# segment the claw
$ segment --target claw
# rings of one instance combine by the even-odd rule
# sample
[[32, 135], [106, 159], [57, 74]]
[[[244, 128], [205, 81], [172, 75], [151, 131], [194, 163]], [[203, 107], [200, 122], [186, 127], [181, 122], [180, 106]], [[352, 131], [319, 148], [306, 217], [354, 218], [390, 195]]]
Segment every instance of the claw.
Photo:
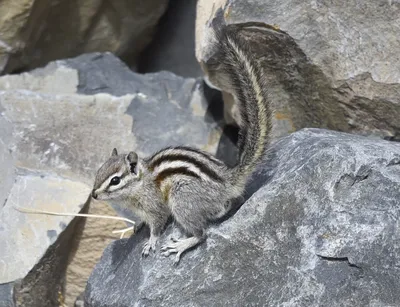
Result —
[[156, 249], [156, 245], [158, 238], [159, 237], [151, 236], [150, 236], [149, 240], [145, 243], [142, 252], [142, 257], [147, 257], [152, 249], [154, 252]]
[[175, 255], [174, 265], [178, 265], [180, 261], [180, 258], [182, 253], [177, 253], [176, 257]]
[[155, 246], [153, 246], [147, 242], [144, 245], [142, 252], [142, 257], [147, 257], [152, 249], [154, 250]]

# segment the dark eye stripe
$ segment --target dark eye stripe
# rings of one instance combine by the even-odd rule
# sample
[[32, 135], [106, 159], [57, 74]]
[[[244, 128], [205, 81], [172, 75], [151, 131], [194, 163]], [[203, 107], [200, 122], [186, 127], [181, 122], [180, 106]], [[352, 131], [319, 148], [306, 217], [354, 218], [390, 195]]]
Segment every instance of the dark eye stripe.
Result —
[[130, 182], [129, 180], [125, 182], [122, 181], [122, 178], [120, 184], [117, 185], [113, 185], [109, 184], [106, 189], [107, 191], [111, 193], [119, 190], [122, 189], [127, 186]]
[[[126, 176], [130, 174], [129, 170], [125, 170], [124, 173], [121, 174], [121, 176], [115, 175], [109, 179], [108, 186], [107, 185], [107, 190], [109, 190], [111, 186], [112, 187], [117, 187], [118, 185], [118, 189], [119, 189], [125, 186], [126, 184], [122, 185], [124, 186], [119, 186], [120, 184]], [[117, 185], [112, 185], [111, 182], [115, 177], [119, 177], [120, 179], [120, 183]], [[116, 188], [114, 191], [117, 190]]]

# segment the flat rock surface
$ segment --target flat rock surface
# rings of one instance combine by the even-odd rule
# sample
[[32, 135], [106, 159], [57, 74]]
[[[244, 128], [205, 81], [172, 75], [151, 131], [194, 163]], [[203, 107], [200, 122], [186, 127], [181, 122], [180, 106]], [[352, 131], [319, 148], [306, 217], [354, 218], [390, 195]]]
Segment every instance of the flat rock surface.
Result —
[[21, 213], [15, 210], [16, 207], [28, 207], [32, 209], [37, 209], [60, 212], [77, 213], [81, 210], [85, 203], [90, 192], [89, 187], [82, 183], [50, 176], [38, 175], [24, 175], [17, 177], [6, 203], [0, 213], [0, 219], [2, 223], [0, 227], [0, 244], [1, 248], [0, 257], [0, 284], [6, 283], [23, 278], [40, 259], [45, 252], [48, 246], [52, 245], [61, 233], [74, 217], [57, 217], [45, 215], [34, 215]]
[[[318, 129], [304, 129], [278, 141], [271, 148], [268, 161], [254, 176], [248, 187], [249, 194], [254, 193], [231, 218], [209, 228], [207, 242], [184, 255], [177, 267], [172, 264], [173, 259], [163, 258], [158, 251], [148, 259], [142, 259], [140, 255], [143, 243], [148, 234], [145, 229], [134, 237], [113, 242], [105, 251], [90, 278], [86, 290], [86, 302], [88, 306], [305, 306], [400, 306], [400, 230], [398, 221], [400, 216], [400, 144]], [[170, 224], [160, 244], [164, 243], [173, 231]]]

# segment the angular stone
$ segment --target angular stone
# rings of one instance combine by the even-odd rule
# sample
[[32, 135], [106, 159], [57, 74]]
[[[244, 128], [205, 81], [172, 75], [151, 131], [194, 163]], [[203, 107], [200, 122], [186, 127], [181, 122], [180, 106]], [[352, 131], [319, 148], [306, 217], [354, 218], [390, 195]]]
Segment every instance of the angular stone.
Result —
[[18, 176], [9, 195], [6, 203], [1, 212], [0, 246], [2, 246], [0, 260], [0, 283], [7, 283], [24, 277], [30, 270], [41, 258], [49, 246], [53, 244], [59, 235], [74, 217], [66, 217], [62, 216], [58, 217], [43, 215], [32, 215], [21, 213], [15, 209], [21, 207], [51, 211], [77, 213], [81, 210], [87, 199], [90, 192], [90, 187], [82, 183], [42, 174], [40, 175], [30, 175]]
[[66, 94], [74, 94], [79, 83], [78, 72], [74, 69], [62, 64], [64, 63], [60, 61], [58, 62], [51, 62], [46, 67], [28, 72], [15, 75], [10, 75], [0, 78], [0, 90], [5, 91], [16, 90], [20, 89], [43, 93]]
[[[282, 136], [305, 127], [317, 127], [377, 136], [400, 141], [400, 59], [397, 52], [400, 48], [400, 21], [398, 17], [400, 6], [399, 2], [387, 1], [379, 1], [360, 3], [353, 1], [343, 4], [341, 0], [316, 2], [311, 0], [303, 1], [287, 0], [281, 1], [257, 0], [253, 1], [199, 0], [198, 5], [196, 27], [196, 57], [207, 73], [208, 62], [216, 50], [212, 50], [212, 42], [209, 31], [212, 23], [224, 23], [238, 31], [253, 53], [253, 60], [264, 70], [275, 112], [274, 123], [274, 136]], [[214, 76], [208, 75], [213, 84], [228, 92], [230, 88], [220, 82], [219, 73]], [[255, 23], [265, 23], [266, 27]]]
[[100, 0], [72, 1], [67, 0], [57, 1], [5, 0], [0, 2], [0, 30], [2, 34], [0, 42], [0, 73], [8, 73], [16, 70], [36, 68], [56, 59], [76, 56], [82, 53], [101, 51], [110, 51], [120, 56], [128, 57], [132, 62], [151, 40], [156, 24], [167, 8], [168, 0], [128, 1], [105, 2]]
[[131, 238], [113, 242], [105, 251], [100, 262], [96, 266], [87, 284], [85, 301], [88, 306], [303, 306], [311, 307], [324, 306], [400, 306], [400, 230], [398, 221], [400, 217], [400, 144], [319, 129], [304, 129], [274, 143], [269, 152], [269, 160], [256, 173], [248, 186], [247, 200], [231, 218], [209, 228], [206, 242], [183, 256], [178, 266], [174, 266], [171, 259], [160, 256], [159, 246], [165, 242], [173, 231], [171, 224], [162, 238], [155, 255], [143, 259], [140, 254], [144, 240], [148, 235], [146, 230]]
[[[14, 124], [14, 141], [10, 148], [16, 160], [16, 165], [21, 168], [37, 169], [54, 172], [61, 176], [73, 178], [90, 183], [100, 161], [104, 160], [110, 153], [113, 147], [134, 148], [134, 137], [130, 129], [133, 119], [125, 113], [133, 96], [126, 96], [119, 98], [106, 94], [97, 94], [93, 96], [76, 95], [57, 95], [26, 91], [5, 91], [0, 94], [0, 102], [5, 110], [3, 112], [6, 119]], [[104, 150], [106, 143], [109, 150]], [[119, 135], [118, 139], [111, 136]]]

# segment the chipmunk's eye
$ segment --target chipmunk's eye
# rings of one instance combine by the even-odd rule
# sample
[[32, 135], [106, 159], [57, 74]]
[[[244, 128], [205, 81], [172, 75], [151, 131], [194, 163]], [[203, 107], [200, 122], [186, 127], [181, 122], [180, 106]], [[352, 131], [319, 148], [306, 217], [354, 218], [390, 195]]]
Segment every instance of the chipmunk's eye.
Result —
[[120, 177], [116, 176], [112, 178], [110, 182], [110, 185], [117, 185], [119, 184], [121, 180]]

